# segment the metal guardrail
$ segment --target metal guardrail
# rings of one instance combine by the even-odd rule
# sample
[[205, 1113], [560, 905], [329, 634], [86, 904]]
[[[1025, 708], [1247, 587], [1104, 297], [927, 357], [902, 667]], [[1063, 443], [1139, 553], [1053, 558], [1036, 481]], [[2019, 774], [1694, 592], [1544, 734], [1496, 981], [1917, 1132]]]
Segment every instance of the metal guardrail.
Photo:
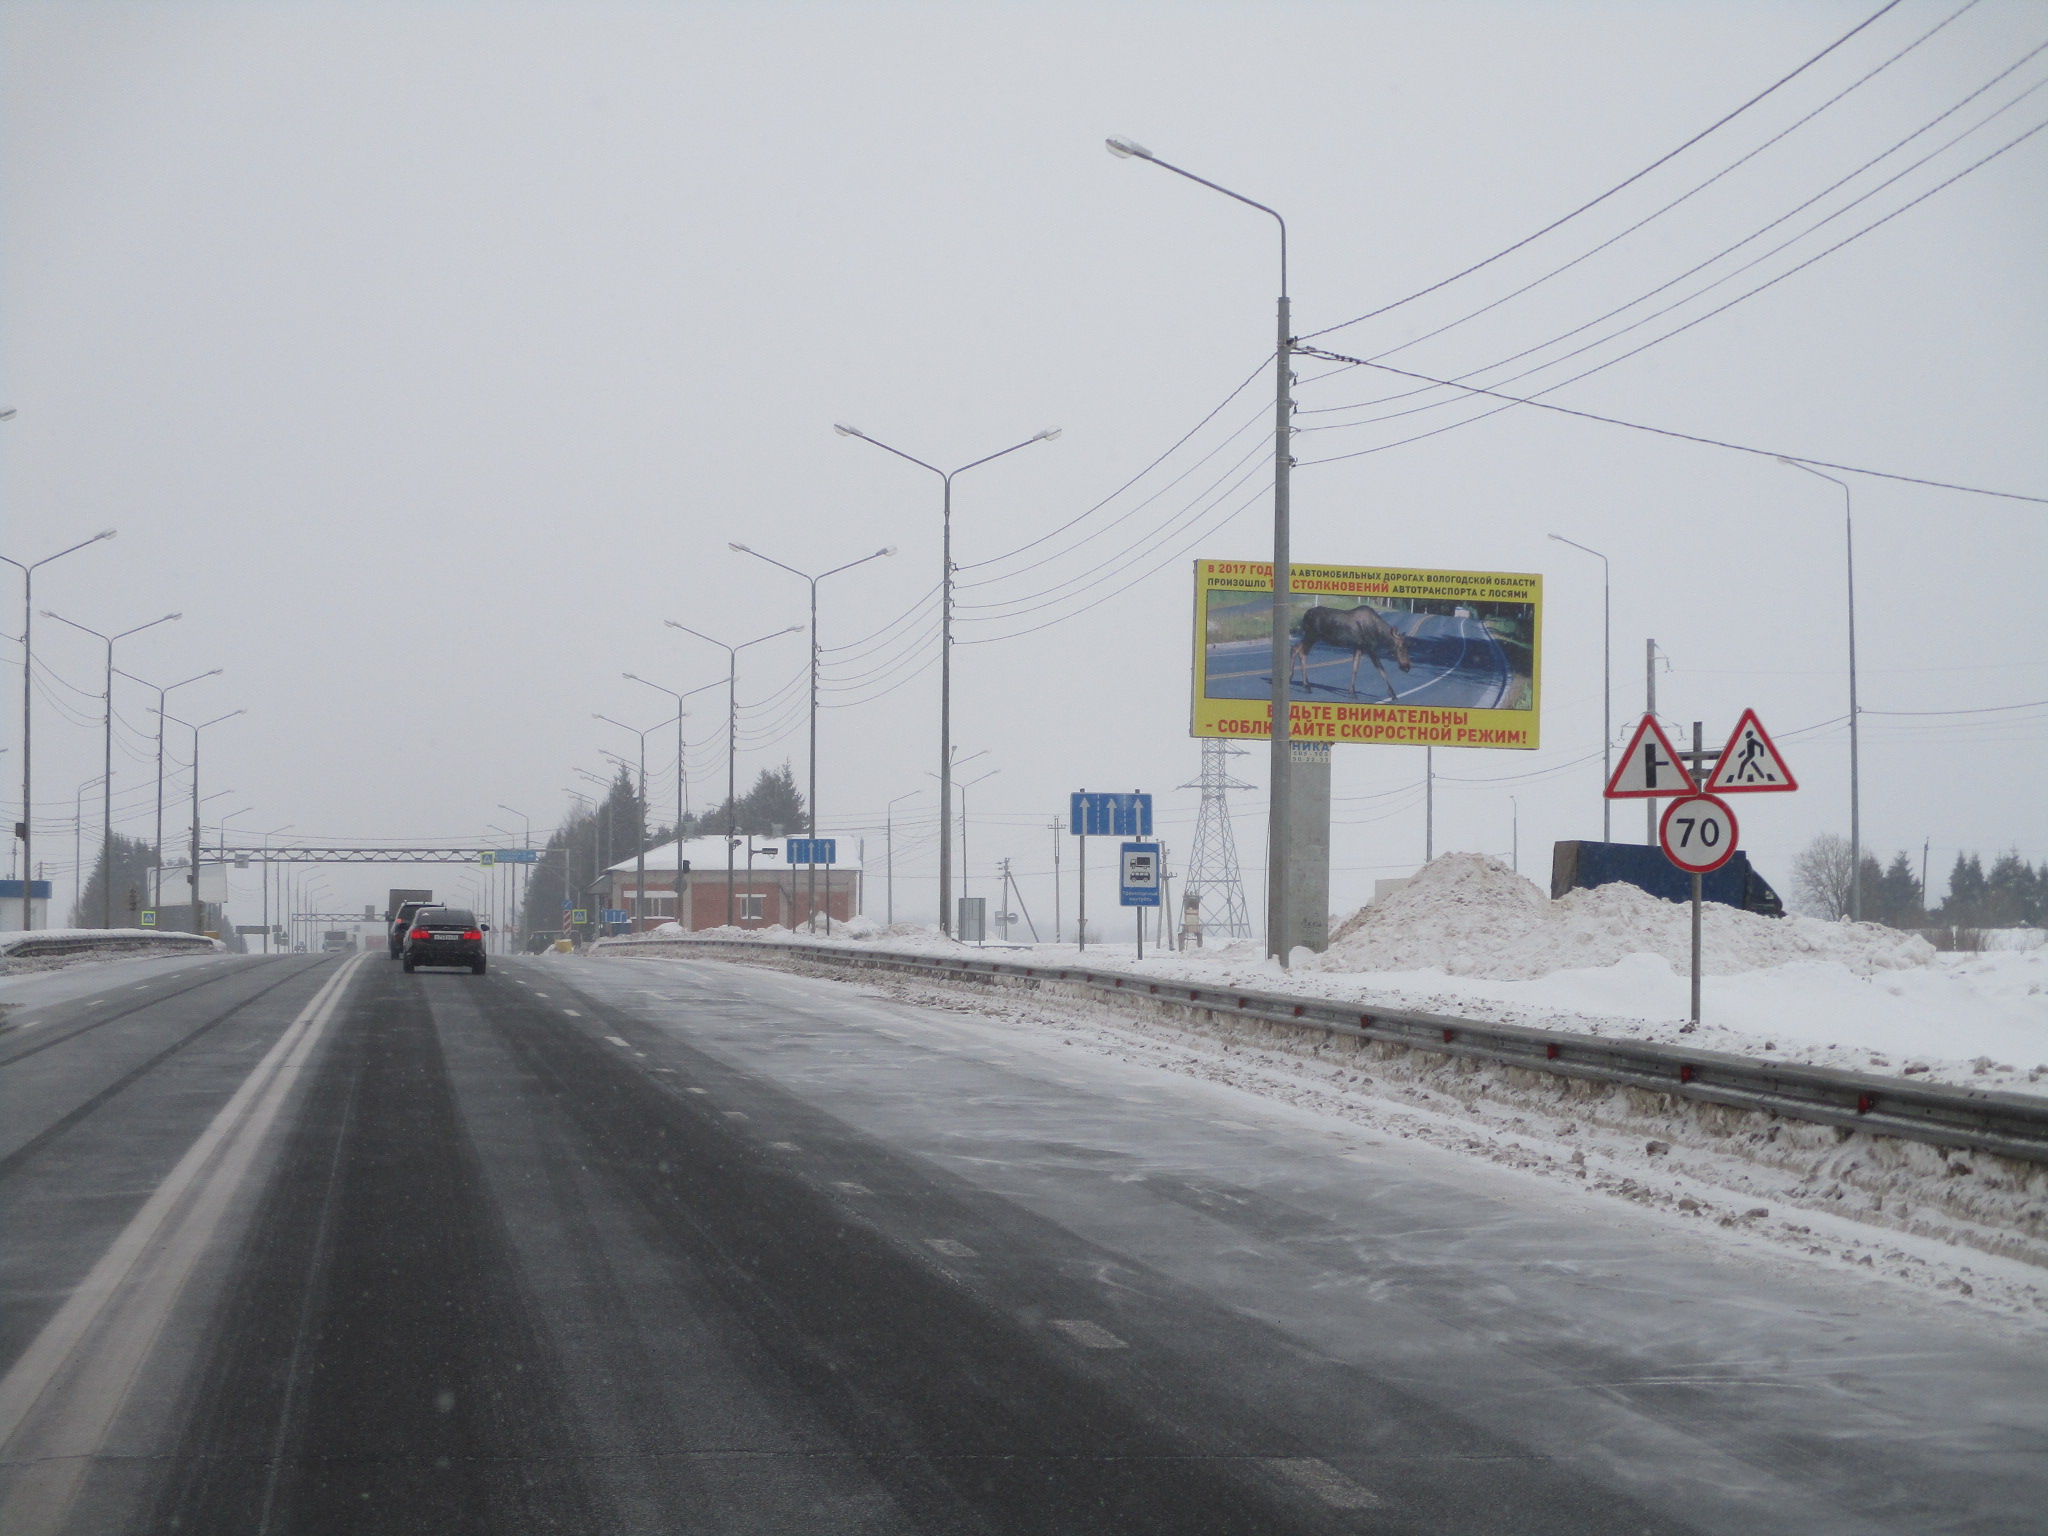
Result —
[[2048, 1098], [1785, 1063], [1647, 1042], [1619, 1040], [1428, 1013], [1385, 1010], [1334, 1001], [1236, 989], [1222, 989], [1071, 965], [1031, 964], [771, 941], [622, 938], [598, 941], [591, 952], [709, 952], [736, 955], [773, 953], [838, 967], [1033, 987], [1064, 983], [1136, 1002], [1339, 1034], [1454, 1057], [1617, 1086], [1941, 1146], [1969, 1149], [2048, 1164]]
[[125, 933], [113, 936], [76, 935], [52, 936], [26, 933], [0, 939], [0, 961], [92, 952], [109, 954], [168, 950], [215, 951], [218, 942], [202, 935], [165, 933], [161, 934]]

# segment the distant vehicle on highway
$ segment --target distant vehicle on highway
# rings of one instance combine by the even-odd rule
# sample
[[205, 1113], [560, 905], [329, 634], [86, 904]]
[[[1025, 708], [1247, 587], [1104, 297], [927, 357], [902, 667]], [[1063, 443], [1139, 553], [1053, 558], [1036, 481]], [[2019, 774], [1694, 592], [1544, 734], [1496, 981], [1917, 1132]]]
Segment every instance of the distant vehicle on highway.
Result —
[[353, 940], [349, 932], [338, 930], [330, 930], [323, 935], [322, 952], [329, 954], [350, 952], [354, 947]]
[[525, 953], [536, 954], [544, 953], [553, 948], [560, 935], [552, 931], [542, 930], [530, 933], [525, 945]]
[[392, 958], [402, 958], [405, 936], [413, 924], [413, 919], [422, 910], [437, 904], [429, 900], [409, 900], [400, 904], [394, 912], [389, 933], [389, 953]]
[[411, 973], [421, 966], [463, 966], [479, 976], [486, 972], [484, 937], [490, 925], [479, 923], [474, 913], [466, 909], [444, 906], [427, 906], [418, 910], [405, 934], [402, 958], [404, 972]]

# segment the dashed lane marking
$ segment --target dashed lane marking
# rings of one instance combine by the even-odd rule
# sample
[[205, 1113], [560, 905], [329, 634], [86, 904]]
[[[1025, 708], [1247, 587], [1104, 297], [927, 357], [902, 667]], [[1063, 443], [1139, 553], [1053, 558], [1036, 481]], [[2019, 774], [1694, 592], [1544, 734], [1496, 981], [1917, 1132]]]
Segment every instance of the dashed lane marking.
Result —
[[1369, 1509], [1382, 1507], [1383, 1500], [1321, 1459], [1313, 1458], [1280, 1458], [1273, 1463], [1274, 1469], [1294, 1484], [1313, 1494], [1332, 1507], [1342, 1509]]
[[631, 1049], [629, 1042], [619, 1037], [608, 1034], [605, 1038], [611, 1043], [621, 1048]]
[[1078, 1344], [1090, 1349], [1120, 1349], [1129, 1347], [1125, 1342], [1096, 1323], [1087, 1320], [1069, 1319], [1053, 1319], [1051, 1324]]
[[864, 1196], [873, 1194], [870, 1189], [856, 1182], [850, 1181], [835, 1181], [832, 1187], [848, 1195]]
[[693, 1094], [702, 1095], [708, 1094], [708, 1090], [694, 1086], [686, 1088], [686, 1091]]
[[579, 1011], [566, 1009], [564, 1010], [565, 1016], [579, 1018], [583, 1016]]
[[930, 1238], [925, 1240], [927, 1245], [944, 1256], [956, 1258], [976, 1258], [976, 1250], [958, 1241], [945, 1238]]
[[800, 1150], [798, 1144], [788, 1141], [775, 1141], [768, 1144], [772, 1149], [793, 1152]]

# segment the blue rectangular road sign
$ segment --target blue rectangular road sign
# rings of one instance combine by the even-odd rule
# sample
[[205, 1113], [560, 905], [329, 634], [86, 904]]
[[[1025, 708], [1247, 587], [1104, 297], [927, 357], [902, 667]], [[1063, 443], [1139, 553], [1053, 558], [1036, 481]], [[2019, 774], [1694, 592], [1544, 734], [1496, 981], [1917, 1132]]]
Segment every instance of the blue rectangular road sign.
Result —
[[625, 909], [601, 909], [601, 923], [608, 925], [628, 923], [631, 919], [631, 913]]
[[1142, 793], [1117, 794], [1080, 791], [1070, 795], [1069, 830], [1077, 836], [1150, 836], [1153, 830], [1151, 794]]
[[495, 850], [490, 854], [497, 864], [512, 863], [529, 864], [538, 862], [539, 850], [524, 848]]
[[1158, 907], [1161, 900], [1161, 863], [1158, 843], [1126, 842], [1120, 845], [1120, 904], [1127, 907]]
[[790, 865], [836, 865], [836, 838], [792, 838], [786, 840], [785, 862]]

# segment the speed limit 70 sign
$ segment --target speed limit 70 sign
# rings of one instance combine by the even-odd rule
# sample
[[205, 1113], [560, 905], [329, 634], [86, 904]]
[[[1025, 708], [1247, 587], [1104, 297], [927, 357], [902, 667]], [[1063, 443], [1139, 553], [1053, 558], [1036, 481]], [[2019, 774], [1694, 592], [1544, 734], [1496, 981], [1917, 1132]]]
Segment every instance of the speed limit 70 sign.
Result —
[[1715, 795], [1693, 794], [1673, 800], [1660, 821], [1660, 843], [1668, 858], [1682, 869], [1695, 874], [1709, 873], [1727, 863], [1737, 849], [1738, 826], [1732, 809]]

